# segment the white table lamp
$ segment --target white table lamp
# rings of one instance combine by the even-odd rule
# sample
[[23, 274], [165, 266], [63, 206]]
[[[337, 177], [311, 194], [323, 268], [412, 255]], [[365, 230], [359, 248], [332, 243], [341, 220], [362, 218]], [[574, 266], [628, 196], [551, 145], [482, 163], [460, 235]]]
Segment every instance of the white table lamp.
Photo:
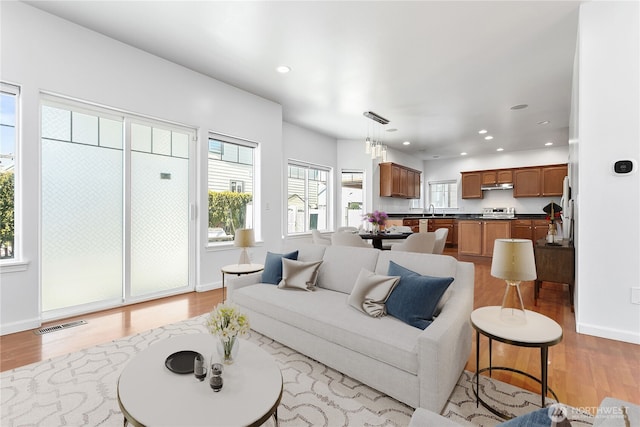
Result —
[[532, 241], [525, 239], [496, 239], [494, 245], [491, 273], [493, 277], [504, 279], [507, 284], [505, 293], [502, 304], [500, 316], [501, 320], [509, 323], [522, 324], [526, 323], [525, 311], [519, 287], [521, 281], [535, 280], [537, 276], [536, 271], [535, 261]]
[[250, 264], [249, 256], [246, 248], [255, 246], [254, 230], [252, 229], [242, 228], [244, 229], [236, 229], [234, 242], [234, 246], [243, 248], [242, 249], [238, 263], [239, 264]]

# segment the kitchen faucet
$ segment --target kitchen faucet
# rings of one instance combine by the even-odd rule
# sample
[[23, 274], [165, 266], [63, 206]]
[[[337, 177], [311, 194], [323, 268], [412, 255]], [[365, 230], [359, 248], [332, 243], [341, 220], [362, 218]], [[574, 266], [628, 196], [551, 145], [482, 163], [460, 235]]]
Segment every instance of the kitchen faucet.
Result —
[[433, 203], [430, 203], [428, 207], [427, 213], [431, 213], [432, 216], [435, 216], [435, 207]]

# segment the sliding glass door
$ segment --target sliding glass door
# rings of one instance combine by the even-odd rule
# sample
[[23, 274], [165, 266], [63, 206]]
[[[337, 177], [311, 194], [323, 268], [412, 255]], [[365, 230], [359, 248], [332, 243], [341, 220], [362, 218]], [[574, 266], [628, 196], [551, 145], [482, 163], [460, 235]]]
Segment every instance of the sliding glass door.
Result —
[[194, 134], [192, 130], [82, 105], [46, 100], [42, 107], [42, 184], [41, 205], [42, 227], [41, 287], [42, 311], [45, 318], [85, 311], [192, 289], [193, 256], [190, 241], [194, 236], [190, 212], [194, 176], [190, 163]]
[[169, 291], [183, 287], [188, 283], [189, 273], [189, 134], [156, 127], [148, 123], [131, 123], [131, 149], [130, 240], [131, 261], [130, 266], [130, 296], [137, 297], [162, 291]]

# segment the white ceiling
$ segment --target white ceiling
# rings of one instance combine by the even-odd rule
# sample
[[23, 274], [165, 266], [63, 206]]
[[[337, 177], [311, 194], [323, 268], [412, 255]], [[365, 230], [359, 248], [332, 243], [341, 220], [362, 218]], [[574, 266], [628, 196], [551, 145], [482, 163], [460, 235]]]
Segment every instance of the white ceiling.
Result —
[[[495, 153], [500, 146], [506, 151], [541, 149], [548, 140], [556, 146], [567, 145], [573, 63], [576, 44], [579, 1], [570, 1], [353, 1], [284, 2], [204, 1], [51, 1], [28, 1], [27, 3], [133, 46], [281, 104], [285, 121], [341, 139], [364, 139], [368, 132], [382, 136], [385, 144], [426, 159], [458, 156], [462, 151], [472, 155]], [[369, 109], [390, 120], [390, 125], [379, 126], [361, 114]], [[274, 70], [283, 63], [293, 70], [284, 76]], [[477, 130], [486, 129], [495, 139], [486, 142]], [[511, 110], [517, 104], [529, 104], [527, 109]], [[400, 144], [406, 139], [412, 143], [407, 147]]]

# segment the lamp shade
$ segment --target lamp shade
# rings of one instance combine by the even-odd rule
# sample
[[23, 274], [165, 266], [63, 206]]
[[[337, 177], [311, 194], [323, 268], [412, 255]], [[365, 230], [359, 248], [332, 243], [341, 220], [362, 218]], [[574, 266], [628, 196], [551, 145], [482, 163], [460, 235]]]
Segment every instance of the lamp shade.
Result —
[[494, 243], [494, 247], [491, 271], [491, 276], [509, 281], [522, 281], [535, 280], [537, 276], [536, 271], [535, 261], [532, 241], [525, 239], [496, 239]]
[[244, 228], [242, 229], [236, 229], [235, 232], [234, 246], [239, 247], [245, 248], [247, 247], [251, 247], [255, 245], [254, 230], [252, 229]]

